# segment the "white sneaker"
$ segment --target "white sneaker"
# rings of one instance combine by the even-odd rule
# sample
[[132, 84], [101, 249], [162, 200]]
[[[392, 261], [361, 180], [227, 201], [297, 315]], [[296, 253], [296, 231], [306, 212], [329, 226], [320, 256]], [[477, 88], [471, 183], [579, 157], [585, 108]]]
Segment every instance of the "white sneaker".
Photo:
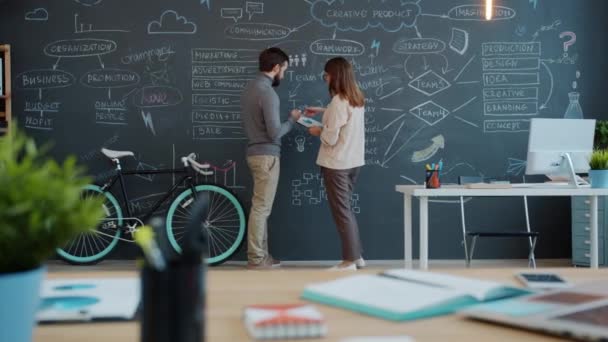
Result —
[[356, 271], [357, 269], [355, 262], [346, 261], [342, 261], [341, 263], [328, 269], [328, 271]]
[[362, 257], [354, 261], [355, 264], [357, 268], [362, 268], [366, 267], [366, 263], [364, 259]]

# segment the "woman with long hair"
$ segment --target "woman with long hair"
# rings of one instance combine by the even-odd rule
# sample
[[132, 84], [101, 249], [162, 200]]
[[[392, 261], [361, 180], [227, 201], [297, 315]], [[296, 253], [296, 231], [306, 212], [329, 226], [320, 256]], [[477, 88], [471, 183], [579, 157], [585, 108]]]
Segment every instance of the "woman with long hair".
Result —
[[313, 107], [308, 107], [305, 112], [310, 116], [323, 112], [322, 127], [309, 127], [309, 134], [320, 137], [321, 143], [317, 163], [321, 168], [329, 204], [336, 227], [341, 240], [342, 256], [342, 261], [331, 270], [355, 270], [366, 265], [362, 257], [362, 249], [357, 221], [355, 215], [351, 209], [351, 199], [356, 181], [361, 167], [365, 164], [364, 153], [365, 138], [364, 113], [365, 98], [357, 84], [352, 66], [347, 60], [341, 57], [336, 57], [328, 61], [325, 66], [323, 77], [329, 88], [329, 93], [332, 98], [327, 108]]

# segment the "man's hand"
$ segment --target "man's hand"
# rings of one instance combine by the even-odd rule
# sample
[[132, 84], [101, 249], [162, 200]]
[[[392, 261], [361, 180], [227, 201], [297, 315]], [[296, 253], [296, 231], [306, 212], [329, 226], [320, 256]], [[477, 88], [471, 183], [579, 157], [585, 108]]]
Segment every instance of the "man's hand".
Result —
[[317, 126], [313, 126], [308, 129], [309, 134], [313, 136], [317, 136], [317, 137], [321, 135], [322, 129], [321, 127]]
[[302, 113], [301, 111], [297, 109], [293, 109], [290, 114], [293, 119], [297, 121], [300, 117], [301, 117]]
[[313, 116], [317, 115], [317, 114], [325, 111], [326, 109], [322, 107], [307, 107], [304, 112], [306, 116]]

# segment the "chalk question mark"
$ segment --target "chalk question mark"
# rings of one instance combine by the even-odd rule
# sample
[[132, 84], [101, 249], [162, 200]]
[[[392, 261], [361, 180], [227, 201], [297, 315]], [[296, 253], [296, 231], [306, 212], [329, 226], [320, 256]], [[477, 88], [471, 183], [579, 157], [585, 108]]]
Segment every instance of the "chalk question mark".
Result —
[[565, 31], [565, 32], [560, 33], [559, 38], [569, 37], [570, 38], [569, 40], [564, 42], [563, 45], [564, 53], [567, 54], [569, 47], [573, 45], [576, 41], [576, 34], [573, 32], [569, 31]]

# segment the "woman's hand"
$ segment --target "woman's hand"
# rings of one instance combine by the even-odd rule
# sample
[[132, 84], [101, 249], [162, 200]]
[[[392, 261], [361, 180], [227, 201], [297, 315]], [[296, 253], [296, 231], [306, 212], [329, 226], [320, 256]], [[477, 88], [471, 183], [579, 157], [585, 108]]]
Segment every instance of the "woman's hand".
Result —
[[302, 114], [302, 112], [301, 111], [297, 109], [293, 109], [290, 114], [292, 118], [296, 121], [299, 120], [299, 119]]
[[304, 111], [304, 114], [307, 116], [313, 116], [317, 115], [317, 114], [325, 111], [326, 109], [322, 107], [306, 107]]
[[309, 134], [313, 136], [317, 136], [317, 137], [321, 135], [322, 129], [321, 127], [317, 126], [313, 126], [308, 129]]

